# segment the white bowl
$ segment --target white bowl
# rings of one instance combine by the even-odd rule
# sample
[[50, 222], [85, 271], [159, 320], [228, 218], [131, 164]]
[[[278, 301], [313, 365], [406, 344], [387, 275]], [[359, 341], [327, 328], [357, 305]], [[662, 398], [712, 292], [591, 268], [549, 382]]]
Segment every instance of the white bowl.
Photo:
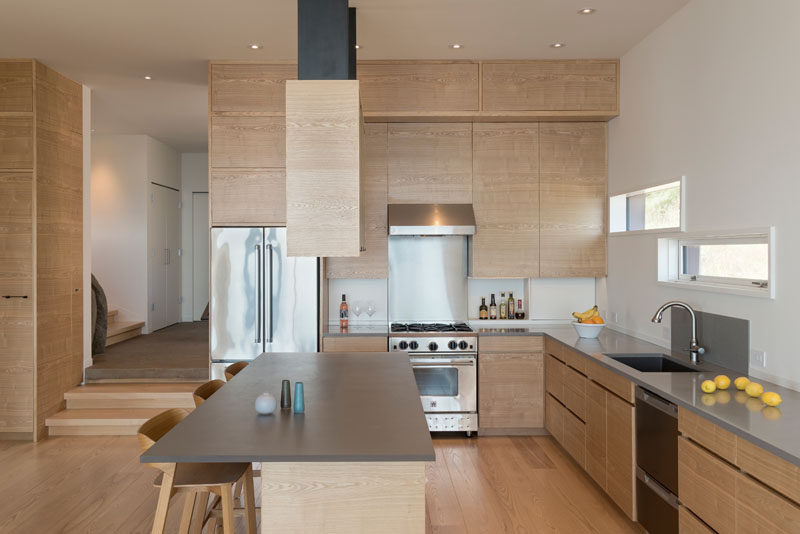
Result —
[[579, 322], [573, 320], [572, 324], [581, 338], [597, 338], [600, 333], [606, 324], [577, 323]]

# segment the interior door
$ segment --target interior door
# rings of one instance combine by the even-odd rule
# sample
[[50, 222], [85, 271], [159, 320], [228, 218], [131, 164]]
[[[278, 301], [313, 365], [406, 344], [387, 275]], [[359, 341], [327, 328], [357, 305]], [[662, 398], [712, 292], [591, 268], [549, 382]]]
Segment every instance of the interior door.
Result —
[[166, 199], [164, 193], [165, 187], [150, 183], [149, 188], [148, 221], [148, 320], [147, 326], [148, 332], [152, 332], [168, 325], [166, 310], [166, 276], [167, 272], [165, 266], [167, 260], [166, 253], [166, 227], [165, 206]]
[[194, 321], [199, 321], [209, 301], [209, 193], [198, 193], [193, 193], [192, 213], [193, 227], [192, 269], [193, 275], [192, 313]]
[[162, 188], [164, 197], [165, 237], [165, 251], [166, 255], [165, 268], [165, 315], [166, 325], [171, 325], [180, 322], [181, 314], [180, 296], [181, 292], [181, 258], [178, 254], [181, 244], [181, 205], [180, 192], [170, 188]]

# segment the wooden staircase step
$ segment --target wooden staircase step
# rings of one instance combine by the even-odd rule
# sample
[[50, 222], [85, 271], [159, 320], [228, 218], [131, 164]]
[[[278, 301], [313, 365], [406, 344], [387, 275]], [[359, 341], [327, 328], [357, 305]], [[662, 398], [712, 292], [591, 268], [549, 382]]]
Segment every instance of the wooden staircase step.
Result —
[[103, 383], [82, 385], [67, 391], [64, 395], [68, 409], [139, 408], [158, 408], [163, 409], [176, 408], [194, 408], [192, 393], [202, 382], [181, 382], [179, 383]]
[[108, 326], [107, 334], [106, 347], [141, 335], [141, 330], [145, 323], [143, 322], [119, 322], [115, 321]]
[[136, 435], [138, 428], [150, 418], [162, 412], [162, 408], [137, 408], [135, 409], [67, 409], [47, 418], [45, 423], [51, 436], [77, 435]]
[[113, 310], [109, 310], [107, 313], [107, 325], [110, 325], [115, 322], [118, 318], [118, 310], [114, 309]]

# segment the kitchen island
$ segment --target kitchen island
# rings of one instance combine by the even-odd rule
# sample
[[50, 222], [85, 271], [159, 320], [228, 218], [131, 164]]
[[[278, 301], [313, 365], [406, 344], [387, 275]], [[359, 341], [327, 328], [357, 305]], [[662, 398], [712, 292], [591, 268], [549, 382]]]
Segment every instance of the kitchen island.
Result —
[[[436, 458], [407, 353], [273, 353], [260, 356], [141, 456], [141, 462], [261, 462], [261, 532], [425, 532], [425, 463]], [[305, 392], [305, 414], [279, 409], [272, 415], [260, 416], [254, 410], [255, 397], [268, 390], [279, 399], [282, 378], [292, 382], [303, 381]]]

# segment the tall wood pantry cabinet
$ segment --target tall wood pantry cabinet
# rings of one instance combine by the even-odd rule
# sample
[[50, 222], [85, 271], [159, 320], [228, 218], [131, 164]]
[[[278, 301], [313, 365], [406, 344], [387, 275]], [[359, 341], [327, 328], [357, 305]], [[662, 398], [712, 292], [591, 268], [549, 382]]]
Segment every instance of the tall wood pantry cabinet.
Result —
[[64, 391], [81, 382], [83, 369], [82, 302], [82, 157], [82, 87], [35, 60], [0, 60], [0, 218], [0, 439], [39, 439], [46, 436], [45, 418], [62, 409]]

